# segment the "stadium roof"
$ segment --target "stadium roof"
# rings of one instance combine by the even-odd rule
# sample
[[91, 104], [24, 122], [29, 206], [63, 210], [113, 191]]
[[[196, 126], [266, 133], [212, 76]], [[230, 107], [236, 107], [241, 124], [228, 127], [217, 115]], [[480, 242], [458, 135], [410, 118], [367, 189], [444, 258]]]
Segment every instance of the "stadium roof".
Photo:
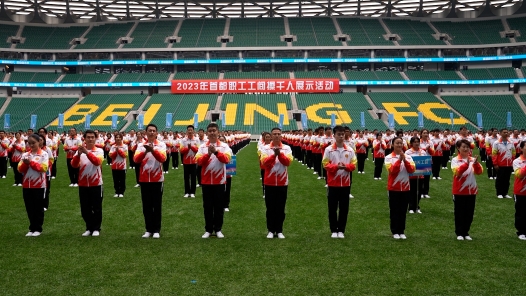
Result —
[[451, 17], [452, 10], [459, 17], [466, 17], [471, 18], [479, 16], [482, 11], [490, 9], [493, 15], [510, 15], [516, 12], [522, 4], [522, 0], [454, 0], [450, 1], [436, 0], [320, 0], [302, 1], [177, 1], [155, 0], [139, 1], [127, 0], [2, 0], [2, 13], [8, 15], [11, 19], [21, 22], [35, 20], [35, 14], [48, 23], [59, 23], [66, 19], [70, 22], [81, 22], [115, 20], [147, 20], [161, 18], [176, 18], [267, 17], [329, 16], [368, 16], [372, 17], [387, 16], [410, 16]]

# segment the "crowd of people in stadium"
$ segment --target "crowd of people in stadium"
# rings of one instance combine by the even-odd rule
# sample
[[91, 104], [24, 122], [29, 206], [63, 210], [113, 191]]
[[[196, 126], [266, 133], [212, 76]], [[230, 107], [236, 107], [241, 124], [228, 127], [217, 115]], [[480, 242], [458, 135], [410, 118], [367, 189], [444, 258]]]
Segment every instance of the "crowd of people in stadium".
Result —
[[[462, 126], [458, 132], [448, 130], [378, 131], [359, 130], [353, 131], [349, 127], [336, 126], [283, 132], [278, 127], [261, 134], [257, 144], [263, 192], [266, 208], [267, 238], [285, 238], [283, 231], [288, 184], [288, 168], [294, 159], [326, 182], [329, 224], [332, 238], [344, 238], [351, 195], [352, 171], [365, 175], [365, 163], [371, 151], [374, 164], [373, 180], [380, 182], [384, 165], [388, 174], [387, 186], [390, 212], [390, 228], [394, 239], [405, 239], [406, 214], [421, 213], [420, 198], [429, 198], [429, 180], [441, 180], [440, 173], [450, 162], [453, 173], [452, 191], [454, 206], [455, 230], [458, 240], [472, 240], [469, 232], [473, 219], [478, 188], [475, 176], [483, 173], [481, 162], [485, 163], [488, 178], [495, 181], [496, 197], [509, 198], [510, 177], [514, 172], [515, 225], [519, 239], [526, 240], [526, 130], [493, 129], [473, 134]], [[101, 231], [103, 190], [101, 167], [104, 161], [111, 166], [116, 199], [124, 197], [127, 170], [134, 170], [136, 186], [140, 188], [146, 230], [142, 238], [160, 238], [164, 176], [169, 173], [169, 168], [178, 169], [180, 159], [184, 167], [184, 198], [195, 198], [196, 187], [202, 187], [205, 228], [204, 239], [214, 235], [218, 238], [223, 238], [222, 228], [224, 211], [229, 211], [231, 179], [226, 170], [226, 165], [237, 152], [250, 143], [251, 135], [240, 131], [221, 131], [216, 123], [212, 123], [195, 133], [195, 126], [189, 125], [185, 132], [164, 131], [159, 133], [155, 124], [149, 124], [144, 131], [116, 132], [99, 132], [95, 130], [78, 131], [74, 128], [63, 134], [41, 128], [35, 134], [32, 130], [9, 133], [0, 130], [0, 178], [6, 179], [8, 166], [13, 169], [14, 186], [20, 186], [30, 224], [27, 236], [41, 236], [45, 212], [48, 208], [52, 181], [57, 175], [57, 161], [61, 144], [66, 155], [70, 187], [78, 187], [81, 213], [86, 225], [84, 236], [99, 236]], [[432, 175], [414, 175], [416, 168], [414, 156], [429, 156], [432, 160]], [[477, 146], [480, 154], [474, 157], [472, 153]]]

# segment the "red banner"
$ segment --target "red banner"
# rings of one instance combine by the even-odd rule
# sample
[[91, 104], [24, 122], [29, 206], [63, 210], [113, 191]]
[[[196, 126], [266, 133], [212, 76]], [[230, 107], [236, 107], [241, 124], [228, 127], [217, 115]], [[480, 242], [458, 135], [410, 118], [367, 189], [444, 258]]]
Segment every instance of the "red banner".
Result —
[[171, 92], [175, 94], [188, 93], [198, 93], [202, 94], [211, 93], [286, 93], [290, 92], [299, 93], [318, 93], [339, 92], [339, 79], [243, 79], [228, 79], [226, 80], [172, 80]]

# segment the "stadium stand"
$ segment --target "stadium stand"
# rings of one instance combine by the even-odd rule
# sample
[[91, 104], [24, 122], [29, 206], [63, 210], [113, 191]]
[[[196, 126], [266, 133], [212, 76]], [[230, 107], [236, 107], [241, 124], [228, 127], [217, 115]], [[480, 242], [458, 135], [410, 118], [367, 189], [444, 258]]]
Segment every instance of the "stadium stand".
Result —
[[323, 17], [309, 18], [304, 17], [304, 18], [288, 18], [291, 35], [296, 35], [297, 40], [293, 42], [293, 46], [340, 46], [343, 44], [339, 41], [335, 41], [333, 37], [337, 32], [335, 27], [331, 18]]
[[279, 78], [286, 79], [290, 78], [289, 72], [225, 72], [224, 74], [224, 78], [227, 79], [262, 79]]
[[285, 34], [285, 30], [283, 20], [279, 19], [258, 18], [254, 19], [232, 18], [230, 22], [229, 35], [233, 37], [233, 41], [226, 44], [229, 47], [238, 47], [261, 46], [285, 46], [288, 45], [280, 40], [280, 36]]
[[396, 71], [345, 71], [344, 73], [348, 80], [355, 81], [380, 80], [404, 80], [400, 73]]
[[294, 72], [295, 78], [305, 79], [306, 78], [333, 78], [341, 80], [340, 72], [336, 71], [310, 71], [308, 72]]
[[356, 45], [356, 46], [363, 45], [394, 45], [392, 41], [384, 39], [383, 35], [387, 34], [377, 19], [372, 19], [344, 18], [337, 18], [338, 23], [341, 29], [343, 34], [347, 34], [350, 35], [351, 40], [346, 42], [349, 46]]
[[219, 77], [219, 73], [217, 72], [177, 72], [174, 76], [173, 80], [198, 79], [218, 79]]
[[74, 83], [78, 82], [93, 83], [103, 83], [108, 82], [113, 75], [111, 74], [66, 74], [62, 80], [61, 79], [61, 83]]
[[436, 33], [431, 29], [426, 22], [415, 21], [405, 20], [399, 20], [383, 19], [384, 23], [389, 27], [391, 33], [400, 35], [401, 40], [397, 40], [400, 45], [444, 45], [445, 43], [440, 40], [436, 40], [432, 35]]
[[[245, 121], [245, 107], [247, 103], [256, 104], [256, 96], [251, 95], [233, 94], [226, 94], [222, 96], [221, 106], [221, 110], [225, 112], [225, 120], [227, 129], [236, 130], [246, 130]], [[247, 121], [251, 119], [247, 116]]]
[[[193, 94], [187, 95], [181, 98], [181, 101], [174, 113], [176, 113], [178, 119], [184, 119], [175, 121], [174, 126], [175, 129], [181, 130], [186, 129], [187, 124], [193, 124], [194, 120], [194, 114], [197, 113], [199, 114], [199, 126], [206, 128], [207, 123], [201, 120], [205, 120], [206, 111], [213, 110], [215, 107], [217, 100], [217, 95], [213, 94]], [[165, 120], [166, 114], [162, 114]]]
[[24, 49], [68, 49], [73, 45], [69, 43], [75, 38], [79, 38], [88, 28], [87, 26], [56, 27], [41, 26], [26, 26], [23, 28], [22, 37], [26, 38], [24, 43], [17, 44], [17, 48]]
[[187, 19], [183, 21], [180, 31], [178, 34], [181, 39], [180, 43], [174, 43], [172, 47], [220, 47], [221, 43], [217, 41], [217, 37], [223, 35], [225, 26], [225, 19]]
[[503, 79], [518, 78], [516, 73], [514, 69], [510, 67], [511, 68], [488, 68], [474, 69], [462, 70], [462, 73], [467, 79], [472, 80], [496, 79]]
[[9, 37], [16, 36], [18, 29], [19, 31], [19, 26], [17, 25], [9, 25], [4, 24], [0, 25], [0, 48], [10, 48], [12, 44], [7, 42], [7, 41]]
[[[57, 114], [62, 113], [74, 104], [79, 98], [19, 98], [13, 97], [3, 114], [10, 114], [11, 131], [20, 130], [25, 130], [30, 128], [31, 117], [32, 113], [37, 115], [37, 126], [46, 126], [57, 117]], [[4, 120], [4, 115], [0, 119], [0, 124], [3, 128]]]
[[518, 104], [513, 95], [487, 95], [483, 96], [441, 96], [443, 100], [447, 102], [452, 107], [472, 122], [477, 123], [477, 113], [482, 113], [484, 128], [490, 128], [492, 127], [501, 128], [506, 126], [507, 111], [512, 112], [512, 122], [514, 127], [523, 128], [526, 126], [526, 116]]
[[10, 75], [9, 81], [12, 82], [25, 82], [46, 83], [54, 83], [59, 78], [60, 74], [40, 72], [12, 72]]
[[133, 26], [134, 24], [132, 21], [127, 23], [105, 24], [104, 25], [94, 26], [87, 34], [85, 38], [88, 38], [84, 44], [78, 44], [75, 49], [93, 49], [116, 48], [121, 44], [116, 43], [120, 37], [125, 37]]
[[508, 43], [510, 42], [508, 38], [501, 38], [499, 31], [500, 32], [504, 30], [501, 20], [486, 20], [482, 21], [457, 22], [441, 21], [435, 21], [431, 23], [442, 33], [446, 33], [453, 39], [448, 41], [454, 45], [488, 44], [503, 43]]
[[515, 36], [516, 43], [517, 42], [525, 42], [526, 40], [526, 17], [519, 17], [517, 18], [507, 18], [506, 20], [511, 30], [517, 30], [520, 32], [520, 36]]
[[117, 75], [113, 82], [123, 83], [132, 82], [167, 82], [170, 75], [170, 73], [122, 73]]
[[180, 21], [157, 21], [155, 22], [139, 22], [139, 23], [130, 36], [133, 38], [132, 42], [124, 45], [124, 48], [165, 48], [169, 45], [165, 41], [166, 37], [172, 36], [176, 27]]
[[455, 71], [408, 71], [404, 73], [408, 76], [409, 80], [461, 80], [461, 79], [457, 74]]

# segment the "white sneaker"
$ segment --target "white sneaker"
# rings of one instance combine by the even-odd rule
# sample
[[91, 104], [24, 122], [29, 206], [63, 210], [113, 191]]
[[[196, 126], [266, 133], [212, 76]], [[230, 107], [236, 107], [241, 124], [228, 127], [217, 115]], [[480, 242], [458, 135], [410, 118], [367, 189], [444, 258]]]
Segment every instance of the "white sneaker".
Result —
[[351, 198], [351, 199], [355, 197], [351, 194], [349, 194], [349, 198]]
[[165, 174], [169, 174], [169, 171], [166, 171]]
[[318, 180], [322, 179], [322, 177], [317, 177]]
[[5, 177], [7, 176], [2, 176], [3, 179], [7, 178]]
[[93, 231], [93, 232], [92, 236], [97, 237], [100, 235], [99, 231]]
[[457, 236], [457, 240], [462, 241], [464, 240], [464, 237], [460, 236]]
[[381, 176], [379, 179], [378, 177], [378, 180], [382, 180]]
[[210, 237], [210, 233], [209, 232], [205, 232], [202, 236], [202, 238], [206, 238], [205, 239]]
[[278, 233], [277, 235], [279, 239], [285, 239], [285, 235], [284, 237], [283, 233]]
[[441, 177], [437, 177], [438, 180], [442, 180], [442, 178]]
[[267, 237], [267, 238], [271, 239], [274, 238], [274, 234], [272, 232], [268, 232]]
[[400, 239], [404, 239], [404, 240], [408, 238], [405, 236], [407, 235], [403, 234], [398, 235], [400, 236]]
[[506, 195], [505, 198], [511, 199], [512, 197], [508, 195]]
[[91, 234], [92, 233], [88, 230], [86, 231], [81, 235], [84, 237], [90, 236]]
[[35, 231], [37, 232], [33, 232], [32, 236], [35, 237], [37, 237], [41, 235], [41, 232]]
[[494, 177], [489, 177], [490, 180], [494, 179], [492, 178]]
[[15, 187], [19, 184], [14, 184], [11, 186]]
[[151, 235], [151, 233], [149, 232], [145, 232], [142, 236], [142, 238], [149, 238]]
[[338, 238], [338, 233], [335, 232], [331, 234], [331, 238]]
[[411, 214], [412, 214], [416, 213], [412, 210], [409, 210], [410, 215]]
[[374, 180], [378, 180], [379, 179], [375, 177]]
[[117, 198], [118, 197], [120, 196], [117, 194], [116, 193], [113, 197]]
[[216, 232], [216, 236], [219, 240], [220, 239], [225, 237], [223, 233], [221, 231], [217, 231], [219, 232]]
[[137, 184], [133, 187], [137, 188], [140, 187], [140, 184]]
[[338, 232], [337, 236], [338, 234], [338, 238], [345, 238], [344, 233], [342, 232]]
[[364, 170], [363, 172], [362, 170], [361, 174], [365, 174]]
[[129, 169], [131, 170], [132, 168], [130, 165]]
[[328, 184], [324, 184], [326, 185], [323, 187], [327, 188], [328, 186]]
[[69, 186], [69, 187], [73, 187], [74, 185], [72, 182]]
[[160, 238], [160, 234], [158, 233], [154, 233], [153, 236], [154, 239], [159, 239]]
[[177, 170], [178, 170], [178, 167], [174, 168]]
[[424, 195], [423, 194], [419, 197], [424, 198]]
[[502, 199], [504, 197], [502, 195], [498, 195], [497, 198]]
[[259, 180], [262, 180], [262, 178], [259, 178]]
[[78, 187], [78, 184], [76, 183], [72, 186], [74, 187]]
[[186, 194], [182, 197], [187, 198], [189, 198], [190, 195], [188, 194]]
[[465, 236], [465, 240], [472, 241], [472, 238], [469, 236]]
[[438, 178], [434, 177], [433, 176], [433, 180], [436, 180]]
[[526, 235], [520, 235], [518, 238], [521, 240], [526, 240]]
[[21, 187], [22, 187], [22, 184], [19, 184], [16, 186]]
[[29, 232], [24, 236], [29, 237], [33, 236], [33, 232]]
[[263, 199], [265, 199], [265, 195], [263, 195]]
[[190, 194], [190, 198], [195, 198], [195, 194]]
[[200, 186], [200, 184], [196, 184], [196, 187], [199, 188]]
[[229, 212], [229, 208], [224, 208], [225, 213], [226, 212]]
[[172, 167], [172, 170], [176, 168], [174, 167]]
[[422, 214], [422, 212], [419, 208], [417, 211], [418, 214]]
[[317, 174], [316, 170], [315, 172], [314, 170], [313, 174]]
[[119, 194], [119, 197], [122, 198], [125, 196], [123, 194]]
[[400, 239], [400, 235], [396, 234], [394, 234], [393, 237], [395, 239]]
[[44, 208], [45, 213], [47, 210], [47, 208]]
[[425, 198], [428, 198], [429, 200], [430, 196], [426, 194], [425, 196], [424, 194]]

